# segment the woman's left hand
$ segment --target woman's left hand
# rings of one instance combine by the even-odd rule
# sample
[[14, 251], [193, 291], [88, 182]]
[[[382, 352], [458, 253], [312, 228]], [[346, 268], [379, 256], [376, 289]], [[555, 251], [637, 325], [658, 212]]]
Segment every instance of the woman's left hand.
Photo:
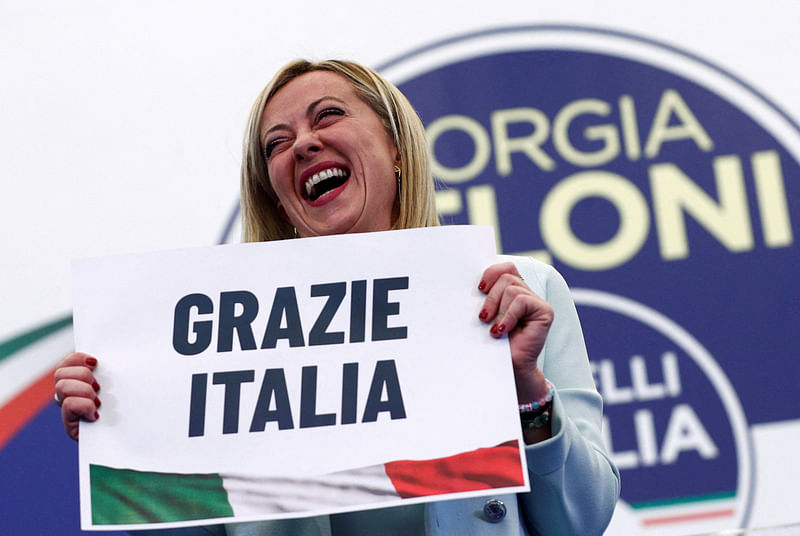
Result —
[[479, 316], [481, 321], [491, 324], [490, 333], [496, 339], [508, 334], [517, 391], [518, 401], [522, 403], [540, 399], [545, 395], [547, 388], [544, 376], [537, 366], [537, 359], [545, 343], [554, 315], [552, 307], [527, 286], [512, 262], [506, 262], [490, 266], [484, 271], [478, 289], [487, 295]]

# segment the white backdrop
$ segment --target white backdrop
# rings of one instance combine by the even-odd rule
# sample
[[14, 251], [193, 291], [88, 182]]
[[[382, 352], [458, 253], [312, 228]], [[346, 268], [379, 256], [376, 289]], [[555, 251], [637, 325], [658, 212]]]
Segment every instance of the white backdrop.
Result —
[[800, 76], [798, 70], [796, 26], [800, 18], [800, 6], [794, 0], [774, 0], [767, 3], [682, 0], [659, 4], [634, 0], [553, 2], [511, 1], [472, 3], [412, 0], [396, 5], [348, 0], [335, 3], [297, 2], [99, 1], [68, 2], [44, 0], [23, 3], [4, 0], [0, 5], [0, 173], [3, 188], [0, 203], [3, 254], [0, 341], [70, 311], [69, 260], [94, 255], [213, 244], [238, 198], [238, 172], [243, 126], [250, 104], [277, 67], [296, 57], [346, 57], [374, 66], [424, 44], [467, 32], [504, 25], [551, 23], [582, 24], [632, 32], [692, 51], [752, 83], [796, 119], [800, 118]]

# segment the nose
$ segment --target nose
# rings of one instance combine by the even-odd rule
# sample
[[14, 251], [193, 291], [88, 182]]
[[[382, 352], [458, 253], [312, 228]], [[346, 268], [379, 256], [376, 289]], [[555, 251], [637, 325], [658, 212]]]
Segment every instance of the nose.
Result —
[[322, 149], [322, 144], [315, 132], [311, 130], [304, 130], [297, 133], [293, 149], [295, 157], [298, 161], [303, 160], [307, 160], [311, 158]]

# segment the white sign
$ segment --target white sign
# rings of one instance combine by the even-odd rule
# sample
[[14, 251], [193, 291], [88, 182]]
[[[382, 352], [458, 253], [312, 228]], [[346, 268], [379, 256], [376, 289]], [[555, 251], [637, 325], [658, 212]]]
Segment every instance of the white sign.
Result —
[[[80, 465], [82, 527], [88, 529], [166, 527], [294, 517], [528, 489], [508, 342], [493, 339], [478, 316], [484, 296], [476, 289], [483, 269], [496, 262], [493, 235], [489, 227], [457, 226], [222, 246], [83, 260], [73, 263], [75, 348], [98, 357], [97, 377], [102, 387], [99, 421], [81, 426]], [[492, 468], [493, 474], [470, 478], [469, 467], [475, 464]]]

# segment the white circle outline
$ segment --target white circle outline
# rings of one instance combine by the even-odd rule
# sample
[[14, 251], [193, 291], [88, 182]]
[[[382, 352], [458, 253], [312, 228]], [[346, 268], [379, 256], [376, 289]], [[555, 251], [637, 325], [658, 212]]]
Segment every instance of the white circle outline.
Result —
[[739, 526], [743, 527], [749, 517], [748, 506], [750, 496], [753, 461], [748, 425], [745, 419], [743, 409], [736, 393], [724, 372], [711, 355], [691, 334], [668, 317], [645, 305], [625, 297], [593, 289], [573, 288], [571, 293], [576, 306], [596, 307], [627, 316], [652, 328], [677, 344], [701, 369], [711, 381], [722, 401], [734, 434], [737, 451], [737, 459], [739, 470], [737, 489], [737, 496], [742, 498], [743, 507], [740, 511]]
[[[657, 67], [700, 85], [737, 108], [778, 140], [787, 151], [800, 163], [800, 127], [768, 99], [737, 77], [692, 54], [648, 38], [597, 28], [561, 25], [531, 25], [492, 29], [443, 40], [417, 49], [377, 67], [378, 71], [397, 86], [420, 75], [456, 62], [508, 52], [531, 50], [569, 50], [609, 54]], [[743, 527], [750, 515], [754, 463], [751, 438], [741, 405], [732, 386], [722, 370], [707, 350], [685, 330], [668, 318], [647, 306], [620, 296], [589, 289], [573, 289], [573, 296], [577, 304], [604, 307], [644, 322], [674, 341], [692, 358], [709, 378], [720, 396], [733, 428], [739, 466], [737, 496], [745, 499], [738, 525]]]

